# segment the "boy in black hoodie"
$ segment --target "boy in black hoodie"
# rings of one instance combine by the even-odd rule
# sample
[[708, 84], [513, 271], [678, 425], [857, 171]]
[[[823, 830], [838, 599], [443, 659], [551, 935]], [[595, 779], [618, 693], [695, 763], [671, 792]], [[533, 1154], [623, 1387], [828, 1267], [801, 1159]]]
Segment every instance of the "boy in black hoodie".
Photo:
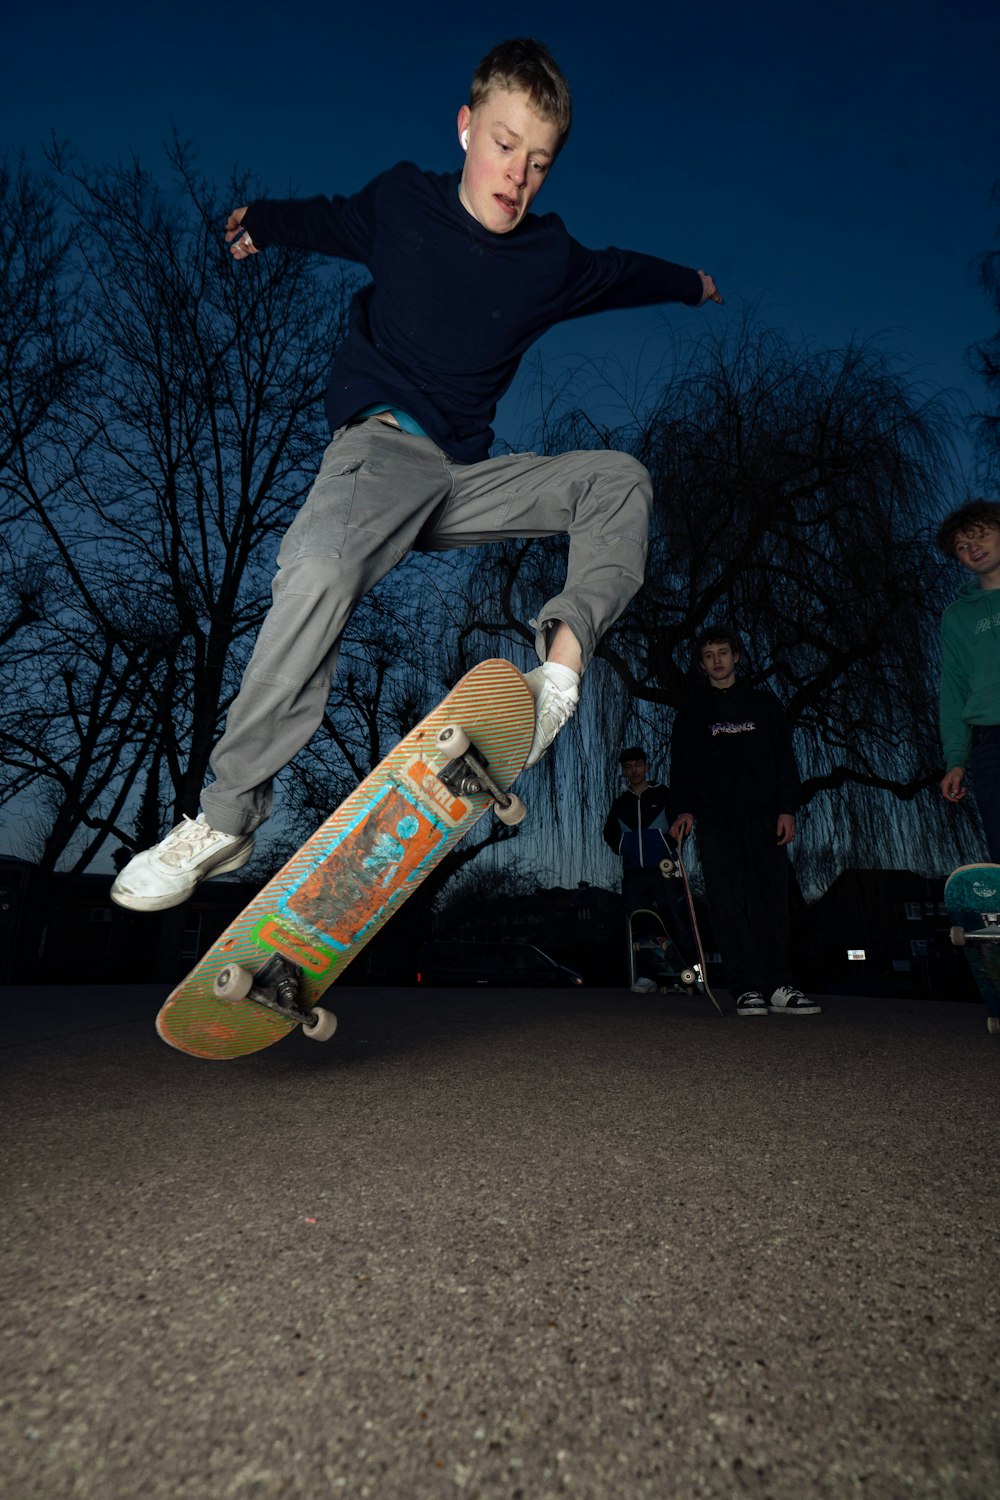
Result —
[[769, 690], [749, 688], [735, 679], [742, 648], [738, 636], [722, 628], [706, 631], [696, 643], [696, 658], [707, 679], [675, 718], [671, 747], [671, 774], [675, 804], [688, 810], [679, 814], [669, 829], [673, 839], [689, 834], [697, 819], [699, 852], [715, 934], [722, 950], [730, 990], [737, 998], [738, 1015], [766, 1016], [769, 1011], [785, 1014], [815, 1014], [822, 1008], [792, 985], [788, 968], [789, 914], [787, 847], [794, 837], [801, 790], [791, 739], [780, 702]]

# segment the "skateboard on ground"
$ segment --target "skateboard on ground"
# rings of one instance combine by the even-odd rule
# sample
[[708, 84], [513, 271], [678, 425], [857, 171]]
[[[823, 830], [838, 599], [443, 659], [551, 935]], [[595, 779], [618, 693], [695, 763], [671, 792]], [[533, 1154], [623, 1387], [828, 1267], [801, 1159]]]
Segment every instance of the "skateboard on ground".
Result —
[[945, 885], [944, 900], [952, 924], [950, 933], [952, 944], [962, 947], [987, 1011], [987, 1027], [990, 1033], [1000, 1033], [1000, 865], [983, 863], [963, 866], [952, 872]]
[[662, 990], [673, 986], [688, 990], [698, 988], [699, 975], [696, 968], [686, 962], [666, 926], [659, 912], [651, 908], [638, 908], [627, 916], [629, 973], [629, 985], [634, 985], [638, 976], [638, 961], [640, 952], [649, 952], [652, 956], [656, 985]]
[[665, 859], [660, 862], [661, 873], [668, 879], [676, 878], [682, 881], [690, 925], [696, 947], [697, 961], [696, 968], [698, 976], [696, 987], [708, 997], [721, 1017], [726, 1015], [708, 983], [708, 969], [698, 925], [693, 894], [683, 858], [684, 837], [678, 839], [676, 859]]
[[203, 1058], [234, 1058], [271, 1046], [298, 1025], [314, 1040], [327, 1040], [336, 1027], [336, 1018], [317, 1004], [328, 987], [453, 846], [492, 805], [503, 822], [519, 823], [526, 813], [523, 802], [508, 790], [525, 763], [534, 733], [534, 698], [522, 674], [507, 660], [489, 660], [472, 669], [428, 716], [409, 732], [247, 906], [164, 1003], [155, 1022], [161, 1038], [178, 1049]]

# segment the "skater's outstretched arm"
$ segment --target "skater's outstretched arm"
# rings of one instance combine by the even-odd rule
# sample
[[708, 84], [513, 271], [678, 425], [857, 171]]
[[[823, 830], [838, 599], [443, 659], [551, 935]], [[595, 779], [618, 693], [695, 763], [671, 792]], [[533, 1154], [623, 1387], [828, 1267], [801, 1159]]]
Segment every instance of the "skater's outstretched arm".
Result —
[[247, 209], [247, 204], [232, 211], [227, 220], [225, 238], [235, 259], [240, 260], [259, 252], [247, 232], [242, 231], [242, 221]]

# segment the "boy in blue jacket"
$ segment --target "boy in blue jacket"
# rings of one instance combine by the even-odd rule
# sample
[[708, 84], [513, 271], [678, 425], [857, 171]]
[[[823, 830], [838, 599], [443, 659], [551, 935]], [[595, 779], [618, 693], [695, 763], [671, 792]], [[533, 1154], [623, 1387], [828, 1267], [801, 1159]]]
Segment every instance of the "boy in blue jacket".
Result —
[[[605, 842], [622, 859], [622, 893], [629, 916], [641, 910], [657, 911], [686, 963], [694, 961], [696, 951], [681, 881], [665, 879], [660, 869], [662, 859], [676, 860], [677, 849], [667, 833], [674, 818], [670, 810], [670, 788], [649, 780], [649, 763], [644, 749], [635, 745], [621, 751], [620, 764], [626, 788], [613, 802], [602, 831]], [[633, 988], [639, 992], [651, 992], [657, 988], [643, 953], [639, 955], [639, 973]]]
[[357, 603], [407, 553], [566, 533], [569, 539], [565, 587], [532, 620], [540, 662], [527, 676], [536, 700], [536, 731], [527, 764], [537, 761], [576, 709], [581, 677], [600, 640], [642, 583], [652, 491], [648, 472], [628, 455], [607, 451], [489, 457], [495, 409], [529, 346], [558, 321], [612, 308], [723, 300], [708, 274], [637, 252], [587, 249], [572, 238], [557, 215], [536, 216], [531, 207], [570, 132], [571, 104], [567, 83], [546, 49], [530, 39], [501, 43], [480, 64], [456, 119], [463, 169], [438, 175], [402, 162], [350, 197], [254, 202], [231, 213], [225, 237], [240, 262], [275, 244], [341, 257], [365, 265], [373, 278], [352, 301], [348, 333], [333, 362], [326, 401], [333, 437], [312, 490], [281, 545], [271, 607], [215, 753], [198, 820], [187, 818], [159, 844], [132, 859], [113, 884], [112, 897], [133, 910], [156, 910], [185, 901], [200, 879], [239, 868], [251, 858], [254, 832], [271, 811], [273, 778], [309, 741], [322, 720], [344, 630]]

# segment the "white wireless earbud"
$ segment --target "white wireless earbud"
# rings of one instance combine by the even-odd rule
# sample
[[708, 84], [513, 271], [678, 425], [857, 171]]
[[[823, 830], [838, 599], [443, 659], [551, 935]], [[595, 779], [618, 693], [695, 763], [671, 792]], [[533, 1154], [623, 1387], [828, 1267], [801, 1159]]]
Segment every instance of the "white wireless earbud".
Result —
[[460, 137], [460, 142], [463, 149], [467, 151], [469, 146], [469, 130], [465, 128]]

